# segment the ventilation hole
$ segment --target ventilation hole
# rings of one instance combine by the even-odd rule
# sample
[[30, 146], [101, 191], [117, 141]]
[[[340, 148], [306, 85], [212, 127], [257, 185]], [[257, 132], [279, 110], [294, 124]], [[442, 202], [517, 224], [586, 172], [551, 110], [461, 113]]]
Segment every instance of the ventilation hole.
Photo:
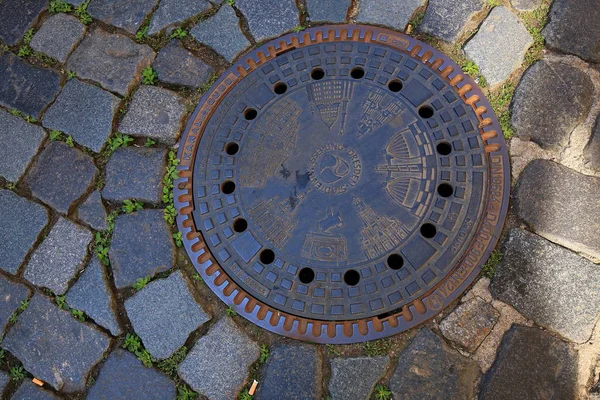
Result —
[[427, 119], [433, 117], [434, 113], [434, 109], [429, 106], [424, 106], [420, 108], [418, 112], [421, 117], [425, 119]]
[[433, 224], [427, 223], [426, 223], [421, 226], [420, 231], [422, 236], [429, 239], [434, 238], [437, 232], [436, 228]]
[[360, 79], [364, 77], [365, 73], [363, 69], [359, 67], [355, 67], [357, 68], [353, 68], [350, 73], [351, 77], [355, 79]]
[[344, 282], [350, 286], [354, 286], [358, 284], [360, 280], [360, 276], [358, 272], [354, 270], [348, 270], [344, 275]]
[[233, 227], [234, 231], [239, 233], [243, 232], [247, 229], [248, 225], [248, 224], [246, 220], [242, 218], [237, 218], [239, 219], [234, 220]]
[[257, 115], [257, 111], [255, 109], [249, 108], [250, 109], [246, 109], [244, 113], [244, 116], [246, 120], [251, 120], [255, 119]]
[[388, 267], [394, 270], [397, 270], [403, 267], [404, 261], [402, 257], [398, 254], [392, 254], [388, 257], [387, 261]]
[[260, 252], [260, 261], [264, 264], [270, 264], [275, 260], [275, 256], [274, 252], [270, 249], [266, 249]]
[[450, 154], [452, 152], [452, 148], [450, 144], [446, 142], [441, 142], [443, 143], [439, 143], [436, 148], [438, 153], [445, 156]]
[[231, 181], [226, 181], [222, 184], [221, 189], [221, 191], [225, 194], [230, 194], [234, 192], [235, 188], [235, 183]]
[[230, 155], [235, 155], [239, 150], [239, 146], [237, 143], [231, 142], [226, 145], [225, 148], [226, 153]]
[[285, 93], [287, 90], [287, 86], [285, 83], [279, 82], [274, 87], [274, 91], [275, 93], [280, 95]]
[[390, 82], [389, 81], [388, 87], [390, 91], [394, 92], [398, 92], [402, 90], [403, 86], [402, 82], [398, 80], [394, 80]]
[[311, 75], [312, 79], [316, 80], [320, 80], [321, 79], [325, 76], [325, 72], [320, 68], [314, 68], [316, 69], [312, 70]]
[[439, 185], [437, 189], [439, 195], [443, 197], [448, 197], [452, 196], [453, 192], [453, 188], [450, 184], [444, 183], [443, 183]]
[[310, 268], [306, 267], [306, 268], [301, 269], [299, 273], [299, 279], [302, 283], [306, 284], [310, 283], [314, 280], [315, 276], [315, 275], [314, 271]]

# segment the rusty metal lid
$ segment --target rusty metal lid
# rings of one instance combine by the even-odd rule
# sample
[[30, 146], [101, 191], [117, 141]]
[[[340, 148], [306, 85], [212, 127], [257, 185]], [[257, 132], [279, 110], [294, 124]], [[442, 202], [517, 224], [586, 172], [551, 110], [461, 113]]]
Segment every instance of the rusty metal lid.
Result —
[[350, 343], [385, 337], [426, 321], [450, 303], [472, 282], [497, 242], [507, 209], [509, 189], [509, 166], [505, 142], [493, 111], [479, 88], [454, 62], [430, 46], [399, 33], [375, 27], [348, 25], [312, 28], [297, 34], [289, 34], [262, 46], [231, 67], [203, 98], [187, 127], [179, 150], [180, 166], [175, 192], [178, 225], [193, 264], [214, 292], [241, 315], [264, 328], [286, 336], [321, 343]]

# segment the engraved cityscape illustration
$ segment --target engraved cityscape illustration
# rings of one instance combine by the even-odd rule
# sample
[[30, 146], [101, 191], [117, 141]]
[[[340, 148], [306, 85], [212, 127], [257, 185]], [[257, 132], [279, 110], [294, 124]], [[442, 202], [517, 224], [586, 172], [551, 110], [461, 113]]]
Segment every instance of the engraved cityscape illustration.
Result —
[[[302, 94], [295, 97], [288, 96], [280, 100], [277, 105], [260, 116], [254, 124], [244, 148], [244, 174], [240, 174], [240, 184], [246, 189], [253, 200], [247, 206], [248, 217], [259, 235], [276, 247], [288, 251], [304, 259], [328, 264], [345, 265], [352, 262], [377, 258], [397, 248], [410, 234], [417, 224], [417, 212], [426, 172], [424, 157], [421, 150], [423, 143], [422, 132], [413, 119], [404, 124], [403, 113], [408, 109], [401, 101], [377, 89], [371, 89], [359, 94], [350, 80], [331, 80], [307, 85]], [[346, 176], [366, 164], [370, 166], [371, 178], [359, 178], [356, 187], [348, 184]], [[374, 199], [371, 194], [360, 190], [361, 185], [372, 188], [371, 193], [379, 192], [389, 199]], [[374, 155], [366, 158], [368, 147], [381, 141], [381, 137], [386, 137]], [[312, 185], [318, 181], [326, 181], [327, 191]], [[319, 125], [306, 125], [308, 114], [313, 122], [316, 115]], [[273, 186], [281, 189], [275, 194], [267, 191]], [[347, 184], [337, 190], [336, 181]], [[311, 164], [310, 170], [302, 169], [306, 164]], [[349, 157], [357, 153], [361, 160]]]

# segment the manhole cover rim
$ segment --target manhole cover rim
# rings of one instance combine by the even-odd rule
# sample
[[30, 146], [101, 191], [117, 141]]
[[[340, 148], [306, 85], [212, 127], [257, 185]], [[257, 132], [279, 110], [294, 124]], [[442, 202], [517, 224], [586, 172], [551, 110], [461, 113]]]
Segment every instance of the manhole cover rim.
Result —
[[[510, 180], [508, 154], [500, 125], [489, 103], [478, 86], [448, 57], [432, 47], [409, 36], [388, 29], [364, 25], [337, 25], [310, 28], [300, 33], [290, 33], [267, 43], [245, 55], [225, 72], [204, 96], [189, 120], [182, 136], [178, 153], [179, 165], [179, 178], [175, 180], [174, 201], [177, 212], [177, 225], [183, 237], [184, 246], [195, 268], [216, 295], [239, 314], [260, 327], [288, 337], [320, 343], [344, 344], [383, 338], [409, 329], [434, 317], [463, 293], [476, 277], [496, 245], [502, 230], [508, 207]], [[484, 142], [490, 168], [489, 190], [485, 193], [483, 214], [473, 239], [461, 259], [439, 283], [418, 299], [398, 311], [383, 318], [374, 317], [342, 321], [328, 321], [304, 318], [273, 308], [248, 294], [232, 280], [213, 257], [200, 232], [195, 229], [193, 218], [192, 172], [200, 136], [214, 109], [236, 83], [251, 71], [280, 54], [291, 49], [324, 42], [343, 42], [343, 38], [357, 42], [381, 44], [407, 54], [434, 69], [453, 87], [465, 105], [472, 107], [480, 122], [479, 131]], [[476, 254], [475, 260], [465, 261], [472, 253]]]

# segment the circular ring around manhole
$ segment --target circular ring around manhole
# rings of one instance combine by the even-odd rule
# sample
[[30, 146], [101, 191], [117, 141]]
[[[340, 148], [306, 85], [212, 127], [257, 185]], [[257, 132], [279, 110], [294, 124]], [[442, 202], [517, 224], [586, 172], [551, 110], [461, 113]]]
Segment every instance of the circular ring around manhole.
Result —
[[497, 242], [507, 210], [509, 190], [509, 167], [506, 146], [498, 121], [480, 89], [451, 59], [428, 45], [400, 33], [367, 25], [322, 26], [283, 36], [258, 48], [230, 67], [204, 97], [187, 125], [179, 151], [179, 177], [174, 188], [177, 222], [193, 264], [210, 288], [238, 313], [263, 328], [289, 337], [321, 343], [352, 343], [385, 337], [413, 327], [431, 318], [460, 295], [475, 278]]

